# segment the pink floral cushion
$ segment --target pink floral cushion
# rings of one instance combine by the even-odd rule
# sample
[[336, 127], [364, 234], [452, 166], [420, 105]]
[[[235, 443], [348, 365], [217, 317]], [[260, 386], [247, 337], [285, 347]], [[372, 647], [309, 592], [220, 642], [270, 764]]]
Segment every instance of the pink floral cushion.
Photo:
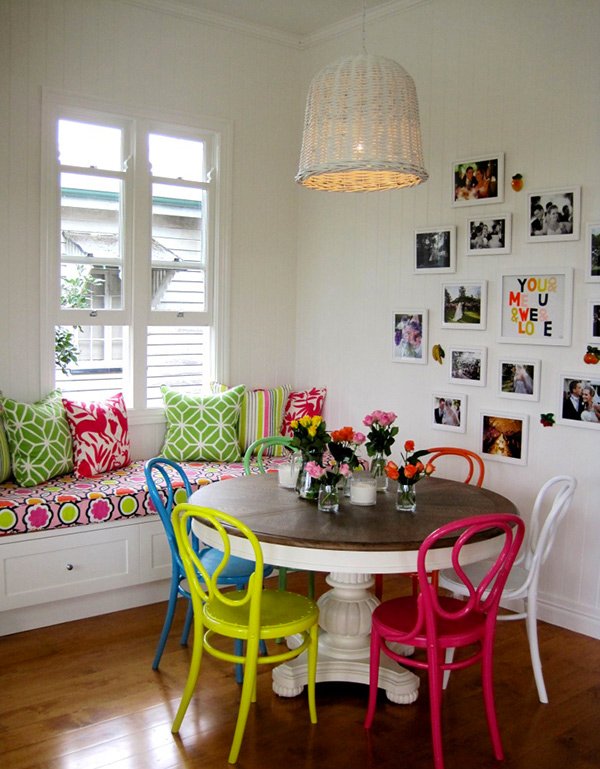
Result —
[[292, 431], [290, 427], [291, 422], [304, 416], [311, 416], [322, 415], [325, 399], [327, 392], [327, 388], [313, 388], [303, 391], [295, 391], [291, 392], [288, 398], [284, 413], [283, 423], [281, 429], [281, 434], [285, 436], [292, 436]]
[[90, 478], [122, 467], [130, 463], [130, 448], [128, 432], [128, 422], [126, 408], [122, 394], [118, 394], [103, 401], [86, 403], [63, 398], [64, 405], [73, 443], [74, 474], [78, 478]]

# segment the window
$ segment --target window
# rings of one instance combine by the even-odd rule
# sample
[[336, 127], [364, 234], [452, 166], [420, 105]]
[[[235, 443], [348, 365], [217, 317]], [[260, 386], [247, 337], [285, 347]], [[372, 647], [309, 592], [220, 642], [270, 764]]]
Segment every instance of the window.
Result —
[[219, 229], [216, 213], [220, 194], [217, 170], [221, 161], [221, 133], [213, 128], [157, 122], [146, 116], [101, 111], [51, 99], [46, 108], [47, 148], [45, 195], [48, 203], [46, 211], [47, 253], [45, 280], [49, 288], [46, 317], [52, 330], [45, 353], [54, 363], [54, 383], [66, 394], [91, 400], [122, 391], [130, 408], [140, 409], [162, 405], [160, 384], [199, 393], [215, 375], [218, 295]]

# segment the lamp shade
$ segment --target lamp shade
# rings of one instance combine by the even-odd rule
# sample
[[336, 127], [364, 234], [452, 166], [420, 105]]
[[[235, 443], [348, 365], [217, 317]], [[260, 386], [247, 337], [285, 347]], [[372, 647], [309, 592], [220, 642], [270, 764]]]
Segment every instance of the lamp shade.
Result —
[[413, 80], [403, 67], [391, 59], [364, 53], [356, 56], [344, 58], [324, 68], [313, 78], [308, 93], [299, 168], [295, 181], [309, 188], [328, 191], [373, 191], [415, 186], [427, 180], [428, 174], [423, 165], [422, 148], [417, 96]]

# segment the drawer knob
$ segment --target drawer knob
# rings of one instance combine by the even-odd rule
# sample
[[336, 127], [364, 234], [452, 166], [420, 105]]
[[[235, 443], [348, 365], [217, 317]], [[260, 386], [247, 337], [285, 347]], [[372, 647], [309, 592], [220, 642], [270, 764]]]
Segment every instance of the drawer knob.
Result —
[[67, 563], [66, 566], [66, 570], [70, 571], [73, 570], [74, 567], [72, 563]]

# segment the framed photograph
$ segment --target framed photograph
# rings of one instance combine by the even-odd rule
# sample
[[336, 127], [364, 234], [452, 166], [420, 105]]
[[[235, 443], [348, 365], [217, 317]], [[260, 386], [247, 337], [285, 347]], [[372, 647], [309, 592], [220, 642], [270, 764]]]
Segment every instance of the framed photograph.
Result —
[[574, 373], [561, 373], [557, 421], [565, 425], [597, 429], [600, 433], [600, 372], [593, 375], [588, 372], [582, 374]]
[[489, 153], [482, 156], [469, 157], [463, 160], [457, 160], [452, 162], [452, 203], [454, 207], [504, 202], [504, 153]]
[[586, 259], [585, 278], [586, 282], [600, 282], [600, 223], [595, 224], [588, 224], [586, 230]]
[[527, 465], [528, 416], [499, 413], [492, 411], [482, 411], [481, 416], [480, 453], [484, 458], [519, 465]]
[[589, 301], [589, 337], [591, 341], [600, 341], [600, 299], [596, 300]]
[[498, 363], [499, 395], [503, 397], [535, 401], [539, 401], [540, 379], [540, 360], [526, 359], [508, 357], [500, 359]]
[[543, 273], [530, 273], [526, 272], [502, 275], [500, 282], [501, 333], [499, 341], [524, 344], [569, 345], [571, 338], [573, 282], [573, 270], [568, 268], [561, 272]]
[[453, 225], [444, 227], [432, 227], [415, 230], [415, 272], [419, 274], [424, 273], [448, 273], [456, 271], [456, 229]]
[[466, 226], [466, 255], [499, 255], [511, 253], [511, 214], [497, 214], [489, 217], [475, 217], [467, 219]]
[[450, 372], [449, 381], [459, 383], [465, 385], [482, 386], [486, 386], [487, 358], [487, 348], [483, 347], [461, 347], [459, 348], [450, 348], [449, 353], [449, 358]]
[[459, 393], [443, 394], [437, 392], [432, 395], [432, 428], [442, 430], [464, 433], [466, 428], [467, 409], [467, 396]]
[[483, 330], [486, 326], [487, 281], [465, 282], [446, 283], [442, 285], [442, 328], [454, 328]]
[[580, 186], [533, 192], [528, 194], [528, 214], [529, 218], [528, 237], [529, 242], [541, 242], [578, 240], [580, 236]]
[[428, 311], [424, 309], [402, 310], [394, 312], [392, 333], [393, 341], [393, 361], [404, 363], [418, 363], [423, 364], [427, 363]]

